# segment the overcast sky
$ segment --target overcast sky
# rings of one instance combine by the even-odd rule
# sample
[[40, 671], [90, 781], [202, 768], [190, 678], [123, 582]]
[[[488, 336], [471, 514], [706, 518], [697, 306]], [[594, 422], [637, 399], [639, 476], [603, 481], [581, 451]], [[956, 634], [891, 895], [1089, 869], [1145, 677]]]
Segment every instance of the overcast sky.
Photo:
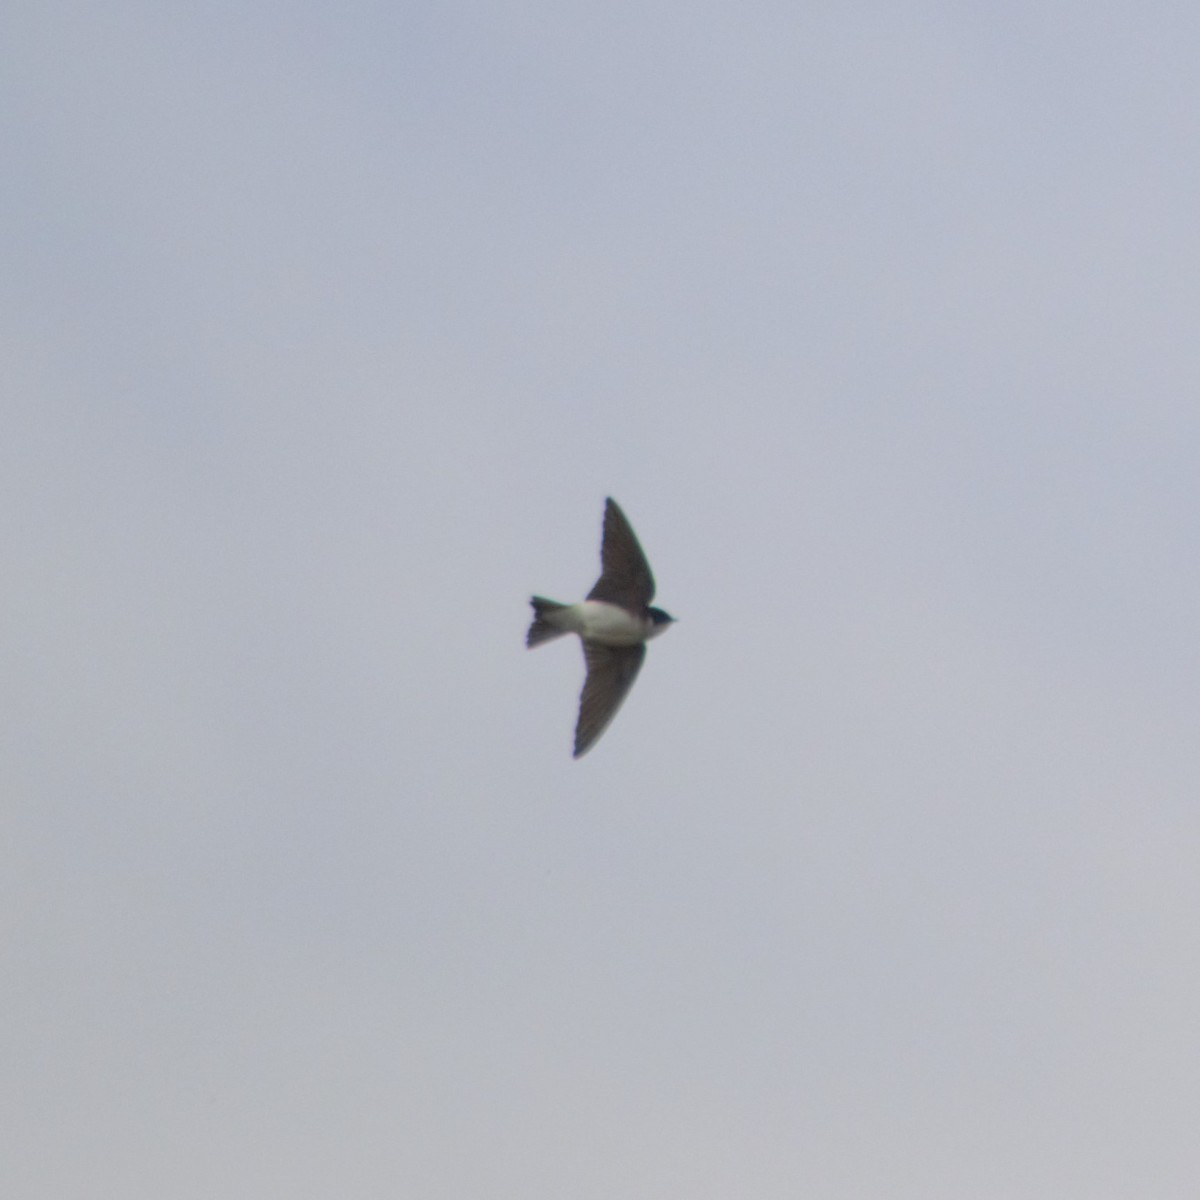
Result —
[[[329, 1197], [467, 1200], [1193, 1200], [1200, 1192], [1200, 9], [1182, 3], [467, 3], [11, 3], [0, 18], [2, 421], [0, 428], [0, 775], [5, 833], [0, 851], [0, 1193], [15, 1200], [322, 1200]], [[529, 593], [579, 599], [595, 581], [604, 496], [630, 515], [677, 625], [652, 646], [634, 694], [591, 755], [570, 759], [583, 656], [568, 640], [525, 651]]]

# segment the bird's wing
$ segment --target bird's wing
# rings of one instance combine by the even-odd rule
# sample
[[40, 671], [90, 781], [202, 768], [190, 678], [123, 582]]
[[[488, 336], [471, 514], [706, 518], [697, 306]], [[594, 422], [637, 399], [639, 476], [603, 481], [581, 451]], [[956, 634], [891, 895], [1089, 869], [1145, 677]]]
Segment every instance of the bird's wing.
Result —
[[648, 563], [629, 522], [618, 505], [610, 498], [606, 500], [601, 551], [602, 574], [589, 594], [587, 599], [606, 601], [640, 613], [650, 602], [655, 592], [655, 583]]
[[587, 666], [587, 675], [581, 696], [573, 756], [579, 758], [596, 742], [612, 720], [631, 688], [643, 663], [646, 651], [645, 643], [616, 647], [587, 642], [582, 642]]

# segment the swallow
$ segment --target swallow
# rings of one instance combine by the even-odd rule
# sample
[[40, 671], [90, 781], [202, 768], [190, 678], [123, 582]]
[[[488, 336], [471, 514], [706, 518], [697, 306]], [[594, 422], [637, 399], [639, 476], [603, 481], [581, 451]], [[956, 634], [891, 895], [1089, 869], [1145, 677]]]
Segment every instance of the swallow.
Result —
[[663, 610], [650, 605], [656, 587], [649, 565], [629, 521], [613, 499], [606, 499], [601, 550], [601, 575], [585, 600], [567, 605], [534, 595], [530, 600], [535, 614], [525, 640], [529, 649], [568, 633], [579, 634], [586, 663], [586, 678], [581, 694], [573, 754], [578, 759], [593, 746], [611, 722], [629, 692], [644, 662], [647, 641], [661, 634], [674, 619]]

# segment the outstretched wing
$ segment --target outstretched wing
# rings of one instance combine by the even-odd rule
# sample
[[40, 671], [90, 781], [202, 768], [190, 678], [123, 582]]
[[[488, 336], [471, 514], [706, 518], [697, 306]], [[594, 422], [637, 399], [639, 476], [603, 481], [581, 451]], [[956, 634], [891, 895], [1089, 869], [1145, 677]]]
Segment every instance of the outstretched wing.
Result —
[[596, 742], [612, 720], [631, 688], [643, 663], [646, 651], [644, 643], [617, 647], [588, 642], [582, 642], [588, 672], [581, 696], [573, 756], [578, 758]]
[[622, 509], [609, 497], [606, 501], [601, 551], [602, 569], [601, 575], [587, 599], [606, 601], [639, 613], [649, 604], [654, 595], [655, 585], [649, 565], [631, 526]]

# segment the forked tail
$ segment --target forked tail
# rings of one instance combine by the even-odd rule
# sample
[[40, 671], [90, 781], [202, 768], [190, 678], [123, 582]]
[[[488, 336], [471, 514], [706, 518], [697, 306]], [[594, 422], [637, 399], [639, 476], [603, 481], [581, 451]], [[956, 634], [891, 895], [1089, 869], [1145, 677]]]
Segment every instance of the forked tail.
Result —
[[539, 597], [533, 596], [530, 602], [534, 610], [534, 618], [527, 633], [526, 646], [531, 648], [571, 631], [558, 625], [555, 621], [555, 614], [570, 606]]

